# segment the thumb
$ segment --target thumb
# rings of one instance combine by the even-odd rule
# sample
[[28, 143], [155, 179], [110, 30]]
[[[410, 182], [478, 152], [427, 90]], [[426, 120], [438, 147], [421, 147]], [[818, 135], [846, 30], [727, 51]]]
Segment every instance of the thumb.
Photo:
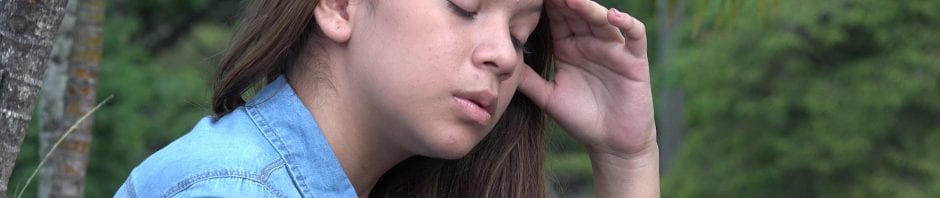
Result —
[[541, 76], [530, 67], [526, 63], [523, 69], [521, 76], [521, 81], [519, 85], [518, 90], [527, 96], [538, 106], [543, 109], [544, 109], [548, 102], [552, 93], [553, 93], [555, 85], [553, 82], [548, 81]]

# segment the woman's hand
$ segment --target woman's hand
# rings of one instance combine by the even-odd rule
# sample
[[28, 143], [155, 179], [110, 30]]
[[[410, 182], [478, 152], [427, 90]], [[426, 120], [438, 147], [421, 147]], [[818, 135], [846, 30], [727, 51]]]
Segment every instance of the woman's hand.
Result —
[[519, 89], [531, 98], [576, 139], [587, 146], [591, 152], [615, 155], [627, 158], [655, 147], [655, 131], [649, 73], [649, 63], [647, 57], [645, 29], [642, 23], [630, 16], [612, 9], [608, 10], [593, 1], [585, 0], [546, 0], [546, 7], [550, 21], [555, 50], [555, 77], [553, 82], [546, 81], [529, 68], [524, 75]]
[[557, 121], [574, 138], [587, 146], [591, 156], [599, 196], [631, 197], [642, 196], [658, 196], [658, 156], [647, 52], [647, 41], [644, 25], [633, 17], [613, 9], [609, 10], [591, 0], [546, 0], [546, 11], [549, 18], [555, 51], [555, 74], [553, 82], [546, 81], [530, 68], [525, 71], [519, 89]]

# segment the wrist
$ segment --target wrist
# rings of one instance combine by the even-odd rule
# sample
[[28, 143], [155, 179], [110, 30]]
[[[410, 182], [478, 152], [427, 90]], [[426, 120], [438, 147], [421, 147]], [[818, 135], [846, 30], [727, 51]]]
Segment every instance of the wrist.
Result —
[[658, 168], [659, 162], [659, 151], [658, 144], [654, 141], [641, 148], [634, 152], [625, 153], [613, 152], [602, 150], [595, 150], [589, 149], [589, 156], [595, 165], [611, 165], [615, 167], [634, 169], [647, 169], [653, 166]]
[[653, 143], [647, 148], [637, 152], [627, 155], [615, 154], [603, 152], [594, 152], [588, 153], [591, 159], [597, 197], [659, 197], [659, 150], [657, 144]]

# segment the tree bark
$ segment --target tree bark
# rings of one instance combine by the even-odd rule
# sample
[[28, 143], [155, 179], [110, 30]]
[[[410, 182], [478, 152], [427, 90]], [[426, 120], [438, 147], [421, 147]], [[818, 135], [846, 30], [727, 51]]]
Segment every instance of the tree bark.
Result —
[[0, 0], [0, 127], [0, 171], [0, 196], [7, 195], [8, 181], [13, 170], [20, 147], [31, 118], [31, 114], [36, 97], [42, 84], [41, 77], [45, 69], [45, 63], [52, 47], [52, 42], [65, 10], [66, 0]]
[[97, 75], [101, 62], [105, 0], [74, 0], [68, 3], [67, 10], [58, 34], [52, 54], [52, 58], [47, 67], [40, 105], [41, 109], [40, 158], [48, 152], [52, 152], [46, 164], [40, 169], [38, 197], [82, 197], [92, 136], [91, 131], [93, 122], [91, 117], [82, 122], [63, 141], [56, 150], [49, 151], [60, 137], [85, 114], [95, 107]]
[[665, 174], [671, 166], [673, 161], [678, 153], [684, 126], [684, 91], [677, 86], [678, 79], [673, 78], [675, 69], [670, 68], [672, 53], [674, 47], [675, 33], [684, 17], [684, 0], [658, 0], [658, 8], [657, 12], [658, 24], [657, 32], [658, 36], [658, 66], [661, 74], [665, 75], [665, 81], [658, 94], [660, 104], [657, 111], [658, 140], [661, 146], [660, 169], [661, 173]]

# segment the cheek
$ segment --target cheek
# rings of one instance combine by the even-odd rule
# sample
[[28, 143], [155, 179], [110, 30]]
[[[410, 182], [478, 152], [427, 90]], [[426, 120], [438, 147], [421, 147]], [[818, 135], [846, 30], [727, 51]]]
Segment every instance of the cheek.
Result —
[[[375, 20], [368, 21], [358, 36], [365, 37], [365, 41], [357, 43], [370, 52], [350, 57], [355, 60], [364, 57], [371, 57], [360, 61], [371, 67], [386, 67], [377, 75], [397, 75], [404, 74], [402, 83], [426, 84], [439, 84], [448, 79], [452, 79], [456, 67], [465, 59], [463, 55], [469, 53], [465, 37], [450, 24], [435, 12], [427, 11], [400, 11], [394, 12], [383, 9], [376, 12]], [[408, 10], [412, 9], [400, 8]]]
[[379, 12], [374, 21], [368, 21], [349, 44], [353, 51], [348, 59], [357, 70], [351, 71], [357, 75], [365, 75], [362, 80], [381, 86], [385, 89], [392, 88], [403, 89], [394, 91], [409, 90], [404, 92], [426, 89], [436, 86], [447, 87], [449, 80], [454, 79], [454, 66], [458, 65], [459, 55], [464, 53], [460, 37], [444, 24], [432, 17], [419, 17], [424, 13], [410, 12], [403, 12], [393, 13]]
[[517, 71], [513, 73], [513, 76], [500, 83], [499, 93], [499, 97], [497, 113], [497, 119], [500, 118], [508, 107], [513, 97], [516, 97], [517, 89], [520, 82], [519, 73], [520, 72], [517, 68]]

